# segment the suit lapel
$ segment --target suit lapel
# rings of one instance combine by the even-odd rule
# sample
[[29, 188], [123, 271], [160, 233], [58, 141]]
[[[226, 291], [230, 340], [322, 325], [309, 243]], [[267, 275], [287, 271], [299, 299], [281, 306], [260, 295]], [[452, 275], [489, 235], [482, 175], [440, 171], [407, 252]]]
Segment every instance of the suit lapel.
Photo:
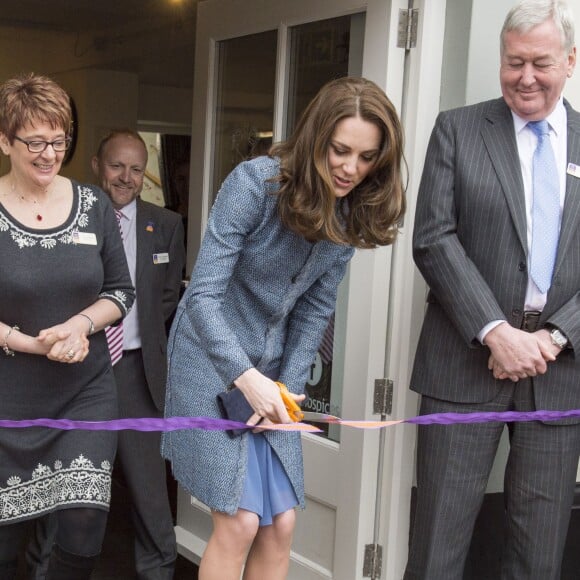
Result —
[[527, 256], [527, 230], [525, 200], [523, 181], [520, 168], [520, 162], [514, 130], [513, 119], [510, 110], [502, 99], [497, 99], [486, 117], [487, 122], [482, 127], [482, 137], [502, 188], [513, 220], [518, 237]]
[[[557, 261], [555, 267], [555, 274], [566, 255], [568, 247], [576, 233], [580, 223], [580, 178], [567, 174], [566, 177], [566, 192], [559, 240]], [[580, 115], [572, 109], [566, 101], [565, 103], [568, 115], [567, 150], [567, 162], [580, 166]]]
[[153, 252], [152, 248], [153, 234], [146, 228], [155, 228], [151, 220], [149, 214], [145, 205], [138, 198], [137, 202], [136, 221], [136, 278], [139, 279], [147, 259], [151, 259]]

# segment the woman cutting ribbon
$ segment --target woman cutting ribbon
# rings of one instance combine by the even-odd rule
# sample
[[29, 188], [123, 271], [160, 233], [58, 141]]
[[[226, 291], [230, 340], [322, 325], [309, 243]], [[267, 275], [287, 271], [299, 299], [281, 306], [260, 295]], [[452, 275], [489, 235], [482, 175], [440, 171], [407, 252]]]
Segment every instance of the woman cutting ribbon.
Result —
[[[292, 137], [270, 149], [270, 154], [240, 164], [227, 178], [217, 196], [189, 287], [179, 305], [169, 340], [169, 373], [166, 409], [167, 416], [221, 416], [216, 398], [231, 386], [240, 390], [253, 411], [247, 424], [291, 421], [275, 381], [286, 384], [295, 401], [301, 401], [309, 369], [335, 304], [337, 287], [356, 248], [369, 248], [393, 243], [405, 206], [401, 176], [402, 132], [396, 111], [382, 90], [369, 80], [343, 77], [324, 86], [307, 108]], [[214, 528], [200, 566], [200, 580], [239, 580], [244, 563], [244, 579], [285, 579], [297, 505], [304, 506], [303, 466], [299, 433], [263, 432], [230, 437], [223, 432], [189, 431], [165, 433], [162, 452], [172, 463], [174, 475], [187, 490], [211, 508]]]

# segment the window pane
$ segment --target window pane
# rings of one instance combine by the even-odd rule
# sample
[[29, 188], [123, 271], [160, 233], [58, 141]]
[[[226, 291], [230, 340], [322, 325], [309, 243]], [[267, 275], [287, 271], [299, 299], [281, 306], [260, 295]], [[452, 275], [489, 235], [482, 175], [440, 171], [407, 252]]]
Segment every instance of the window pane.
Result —
[[362, 69], [362, 55], [365, 14], [361, 13], [297, 26], [290, 29], [290, 58], [288, 70], [289, 75], [286, 126], [286, 135], [291, 134], [301, 113], [323, 84], [332, 79], [349, 75], [360, 76]]
[[215, 140], [214, 145], [212, 191], [214, 196], [228, 173], [241, 161], [264, 152], [268, 149], [272, 139], [277, 39], [277, 31], [273, 31], [231, 39], [219, 42], [217, 50], [218, 67], [215, 116]]
[[[365, 13], [350, 15], [306, 24], [290, 28], [289, 35], [288, 89], [285, 124], [286, 136], [291, 134], [302, 112], [324, 83], [332, 79], [347, 76], [361, 76], [362, 65]], [[306, 389], [308, 397], [302, 407], [307, 410], [342, 416], [342, 395], [343, 383], [341, 373], [344, 345], [344, 314], [346, 307], [345, 300], [338, 299], [336, 314], [331, 317], [316, 358], [312, 366]], [[337, 426], [321, 424], [325, 435], [336, 442], [340, 440], [340, 430]]]

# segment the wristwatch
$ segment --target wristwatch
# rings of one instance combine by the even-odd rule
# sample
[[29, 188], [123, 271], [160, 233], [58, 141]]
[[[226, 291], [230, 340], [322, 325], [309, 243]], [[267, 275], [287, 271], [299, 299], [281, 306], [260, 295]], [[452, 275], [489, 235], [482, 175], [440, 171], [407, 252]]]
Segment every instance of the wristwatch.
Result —
[[555, 345], [562, 349], [566, 348], [569, 342], [567, 338], [560, 330], [556, 328], [552, 328], [550, 334], [551, 342]]

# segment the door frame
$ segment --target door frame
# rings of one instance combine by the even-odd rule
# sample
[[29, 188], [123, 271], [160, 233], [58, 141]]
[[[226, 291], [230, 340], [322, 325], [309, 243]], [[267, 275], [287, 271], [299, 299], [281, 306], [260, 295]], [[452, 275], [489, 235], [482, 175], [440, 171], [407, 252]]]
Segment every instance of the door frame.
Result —
[[[447, 0], [408, 0], [403, 8], [412, 7], [419, 11], [417, 45], [408, 52], [406, 57], [402, 120], [405, 132], [405, 156], [408, 168], [407, 209], [401, 235], [394, 249], [392, 264], [388, 333], [384, 375], [394, 381], [394, 389], [392, 419], [402, 419], [416, 416], [419, 397], [409, 389], [410, 379], [414, 356], [425, 312], [427, 287], [422, 277], [414, 265], [412, 255], [412, 228], [416, 206], [416, 200], [428, 143], [435, 120], [440, 110], [441, 77]], [[411, 492], [415, 481], [415, 458], [416, 426], [403, 424], [389, 429], [383, 458], [386, 475], [383, 482], [380, 522], [380, 543], [383, 547], [382, 579], [402, 578], [408, 554]]]

